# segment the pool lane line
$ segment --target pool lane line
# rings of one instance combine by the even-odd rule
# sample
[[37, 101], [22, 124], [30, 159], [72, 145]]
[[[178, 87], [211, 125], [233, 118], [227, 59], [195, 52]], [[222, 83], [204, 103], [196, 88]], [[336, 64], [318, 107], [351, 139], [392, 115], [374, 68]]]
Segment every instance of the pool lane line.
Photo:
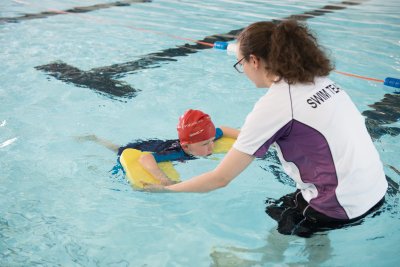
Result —
[[334, 70], [334, 72], [347, 76], [356, 78], [370, 81], [383, 83], [385, 85], [389, 87], [398, 88], [400, 88], [400, 80], [399, 78], [387, 77], [384, 80], [380, 79], [363, 76], [356, 74], [349, 73], [336, 70]]
[[[64, 11], [63, 10], [51, 9], [39, 13], [31, 14], [24, 14], [23, 16], [15, 17], [0, 17], [0, 23], [17, 23], [21, 21], [46, 18], [52, 16], [59, 15], [72, 14], [85, 13], [93, 11], [115, 7], [120, 7], [129, 6], [136, 3], [147, 3], [152, 1], [150, 0], [122, 0], [117, 2], [102, 4], [97, 4], [90, 6], [75, 7]], [[12, 1], [20, 4], [36, 6], [42, 7], [41, 6], [24, 1], [18, 0], [12, 0]]]
[[[71, 14], [78, 13], [87, 12], [99, 9], [112, 7], [115, 6], [129, 6], [132, 2], [137, 3], [152, 2], [149, 0], [127, 0], [129, 1], [116, 2], [109, 4], [98, 4], [93, 6], [83, 7], [77, 7], [64, 11], [63, 10], [49, 9], [52, 14]], [[343, 5], [327, 5], [322, 8], [311, 11], [307, 11], [302, 14], [290, 15], [289, 19], [304, 20], [314, 17], [323, 15], [327, 13], [332, 13], [331, 9], [332, 10], [339, 10], [347, 8]], [[171, 38], [187, 41], [211, 47], [215, 47], [215, 43], [209, 43], [205, 41], [201, 41], [170, 34], [152, 30], [136, 27], [129, 25], [124, 25], [124, 26], [134, 30], [156, 34], [170, 37]], [[372, 81], [384, 83], [386, 85], [394, 87], [400, 88], [400, 79], [387, 77], [385, 81], [380, 79], [373, 78], [345, 72], [334, 70], [337, 73], [351, 77]], [[19, 0], [11, 0], [21, 4], [39, 6], [34, 4], [33, 4]], [[352, 2], [346, 1], [342, 4], [351, 5], [356, 5], [364, 1]], [[108, 22], [103, 19], [94, 18], [98, 21], [105, 22]], [[117, 95], [121, 96], [118, 91], [115, 91]], [[119, 86], [126, 87], [126, 85], [119, 84]], [[273, 20], [277, 23], [282, 20]]]
[[[158, 67], [163, 63], [171, 61], [177, 61], [176, 57], [186, 56], [200, 51], [206, 49], [211, 49], [216, 41], [222, 41], [226, 42], [235, 40], [235, 38], [244, 28], [232, 30], [227, 33], [207, 36], [201, 40], [195, 40], [179, 37], [179, 39], [189, 40], [195, 44], [186, 44], [145, 55], [138, 60], [101, 67], [96, 68], [86, 71], [80, 70], [61, 61], [57, 61], [47, 64], [34, 67], [37, 69], [46, 72], [47, 74], [67, 83], [71, 83], [79, 87], [86, 87], [104, 95], [108, 95], [110, 98], [117, 99], [125, 98], [129, 99], [135, 96], [139, 90], [132, 87], [126, 83], [115, 80], [124, 77], [127, 73], [131, 74], [141, 70]], [[362, 1], [354, 2], [344, 1], [335, 5], [331, 4], [317, 9], [300, 14], [294, 14], [284, 18], [273, 20], [276, 23], [288, 19], [298, 19], [303, 20], [344, 9], [348, 6], [359, 5]], [[144, 31], [144, 29], [139, 28], [128, 25], [124, 25], [132, 29]], [[107, 81], [107, 86], [101, 86], [98, 80]], [[147, 30], [146, 31], [155, 33], [157, 31]], [[158, 32], [161, 36], [166, 34]], [[173, 35], [168, 36], [173, 37]]]
[[398, 169], [391, 165], [387, 164], [386, 163], [387, 166], [400, 176], [400, 171]]
[[400, 88], [400, 80], [399, 78], [387, 77], [384, 80], [380, 79], [363, 76], [356, 74], [349, 73], [336, 70], [332, 70], [335, 72], [339, 74], [344, 75], [350, 77], [366, 80], [376, 82], [382, 83], [387, 86], [390, 87], [396, 88]]
[[67, 64], [60, 61], [57, 61], [50, 64], [35, 67], [35, 69], [46, 72], [53, 77], [68, 84], [72, 84], [77, 87], [85, 88], [89, 88], [93, 90], [97, 93], [111, 99], [126, 102], [124, 99], [129, 99], [135, 97], [137, 92], [141, 91], [141, 90], [133, 88], [127, 83], [102, 74], [101, 72], [90, 71], [83, 71], [73, 66]]
[[[115, 79], [123, 77], [127, 73], [133, 73], [142, 69], [154, 68], [155, 63], [159, 63], [173, 61], [178, 61], [172, 57], [185, 56], [203, 49], [211, 48], [216, 41], [230, 41], [235, 39], [235, 36], [243, 29], [238, 29], [222, 35], [221, 34], [205, 37], [202, 41], [195, 40], [195, 45], [186, 44], [177, 48], [172, 48], [149, 54], [136, 61], [117, 64], [107, 67], [94, 68], [88, 71], [82, 71], [74, 67], [62, 62], [57, 62], [35, 67], [38, 69], [47, 72], [52, 76], [67, 83], [71, 83], [79, 87], [87, 87], [93, 89], [98, 93], [115, 100], [122, 101], [135, 97], [139, 89], [132, 88], [129, 84]], [[400, 100], [398, 95], [385, 94], [384, 99], [369, 106], [375, 109], [362, 112], [366, 119], [366, 126], [373, 139], [378, 139], [382, 136], [388, 134], [392, 136], [396, 136], [400, 134], [400, 128], [387, 126], [385, 124], [395, 123], [400, 117], [400, 110], [396, 105]], [[321, 15], [327, 13], [331, 13], [330, 9], [337, 10], [343, 9], [343, 6], [337, 7], [330, 5], [317, 10], [304, 12], [307, 15], [298, 14], [292, 15], [284, 19], [292, 18], [303, 19], [310, 18], [310, 14], [316, 14]], [[360, 78], [372, 79], [378, 82], [382, 82], [382, 80], [356, 75]], [[341, 72], [345, 75], [355, 75]], [[281, 20], [275, 20], [276, 23]], [[187, 38], [183, 39], [193, 41]], [[136, 29], [138, 28], [130, 27]]]
[[[0, 23], [2, 20], [10, 22], [16, 22], [20, 19], [22, 20], [38, 18], [44, 18], [48, 16], [58, 15], [63, 14], [79, 15], [90, 20], [99, 22], [103, 22], [108, 24], [113, 20], [100, 18], [93, 16], [88, 16], [84, 14], [79, 14], [101, 9], [113, 7], [118, 6], [129, 6], [133, 3], [146, 3], [153, 2], [150, 0], [126, 0], [124, 1], [120, 1], [109, 4], [99, 4], [91, 6], [81, 7], [76, 7], [72, 9], [64, 10], [53, 9], [51, 8], [44, 12], [37, 14], [25, 14], [24, 16], [15, 18], [0, 18]], [[133, 26], [129, 25], [121, 25], [134, 30], [145, 32], [148, 32], [159, 35], [168, 36], [171, 38], [202, 44], [206, 46], [212, 46], [214, 45], [204, 42], [198, 41], [194, 39], [187, 38], [157, 31]], [[34, 6], [38, 7], [42, 7], [42, 6], [19, 0], [11, 0], [21, 4]]]
[[353, 77], [357, 78], [371, 81], [384, 83], [384, 80], [375, 78], [368, 77], [355, 74], [348, 73], [340, 71], [335, 70], [335, 72], [346, 76]]
[[[217, 41], [214, 43], [203, 41], [196, 40], [175, 35], [165, 33], [153, 30], [136, 27], [129, 25], [124, 25], [124, 26], [138, 31], [147, 32], [160, 35], [167, 36], [171, 38], [187, 41], [210, 47], [211, 48], [216, 46], [214, 45], [220, 41]], [[320, 9], [312, 11], [307, 11], [303, 14], [292, 15], [288, 18], [292, 19], [303, 20], [312, 17], [324, 15], [326, 13], [331, 13], [330, 9], [336, 10], [340, 10], [345, 8], [345, 6], [340, 6], [328, 5]], [[400, 88], [400, 79], [388, 77], [384, 80], [359, 75], [336, 70], [333, 72], [351, 77], [372, 81], [384, 83], [384, 85]], [[54, 12], [62, 14], [68, 14], [71, 12], [59, 10], [54, 10]], [[360, 3], [352, 2], [341, 2], [350, 5], [355, 5]], [[126, 84], [119, 84], [119, 85], [126, 89]], [[277, 23], [282, 20], [276, 20], [273, 22]], [[114, 91], [120, 96], [124, 96], [118, 93], [118, 91]], [[104, 19], [100, 19], [100, 21], [104, 22]], [[125, 95], [135, 95], [129, 93]], [[104, 73], [110, 73], [108, 70]]]
[[[86, 12], [116, 6], [128, 6], [132, 3], [137, 3], [152, 2], [149, 0], [126, 0], [128, 1], [116, 2], [109, 4], [98, 4], [93, 6], [83, 7], [77, 7], [64, 11], [63, 10], [49, 9], [49, 11], [56, 15], [59, 14], [70, 14]], [[288, 18], [299, 20], [303, 20], [317, 16], [323, 15], [327, 13], [332, 13], [331, 9], [332, 10], [340, 10], [345, 8], [345, 6], [335, 5], [327, 5], [322, 8], [311, 11], [307, 11], [303, 14], [292, 15]], [[211, 47], [215, 47], [215, 43], [210, 43], [203, 41], [201, 41], [161, 32], [132, 26], [130, 25], [124, 25], [124, 26], [134, 30], [156, 34], [170, 37], [171, 38], [187, 41]], [[372, 81], [384, 83], [386, 85], [394, 87], [400, 88], [400, 79], [387, 77], [385, 81], [383, 80], [340, 71], [334, 70], [337, 73], [351, 77]], [[19, 0], [11, 0], [21, 4], [38, 6], [33, 4]], [[341, 2], [347, 5], [355, 5], [360, 4], [357, 2]], [[126, 94], [121, 94], [117, 91], [115, 91], [118, 96], [122, 96]], [[94, 18], [98, 21], [107, 22], [102, 19]], [[119, 83], [119, 86], [126, 88], [126, 85]], [[277, 23], [282, 20], [273, 20]]]
[[387, 192], [388, 195], [393, 197], [400, 193], [400, 184], [395, 181], [390, 177], [387, 175], [386, 174], [386, 179], [388, 183], [388, 187]]

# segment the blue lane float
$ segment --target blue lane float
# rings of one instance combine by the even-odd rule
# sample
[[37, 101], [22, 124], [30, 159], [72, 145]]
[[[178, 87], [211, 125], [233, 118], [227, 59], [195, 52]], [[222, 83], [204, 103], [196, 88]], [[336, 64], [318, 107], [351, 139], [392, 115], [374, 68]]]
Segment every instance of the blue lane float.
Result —
[[384, 81], [384, 85], [396, 88], [400, 88], [400, 79], [391, 77], [386, 77]]
[[228, 54], [236, 55], [237, 46], [236, 43], [230, 43], [222, 41], [216, 41], [213, 46], [213, 48], [220, 50], [226, 50]]
[[223, 50], [227, 50], [228, 44], [229, 43], [221, 41], [217, 41], [215, 42], [213, 47], [216, 49]]

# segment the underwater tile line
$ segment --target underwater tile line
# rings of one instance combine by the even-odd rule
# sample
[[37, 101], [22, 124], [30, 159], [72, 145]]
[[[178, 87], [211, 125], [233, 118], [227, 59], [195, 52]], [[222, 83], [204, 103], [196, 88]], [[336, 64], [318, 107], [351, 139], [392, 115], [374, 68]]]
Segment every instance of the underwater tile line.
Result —
[[[214, 43], [217, 41], [233, 41], [243, 28], [228, 31], [228, 33], [216, 34], [204, 37], [195, 44], [186, 44], [172, 48], [165, 49], [161, 51], [148, 54], [137, 60], [95, 68], [87, 71], [82, 70], [61, 61], [57, 61], [47, 64], [34, 67], [38, 70], [44, 71], [49, 75], [64, 82], [73, 84], [78, 87], [90, 88], [96, 92], [114, 100], [126, 102], [126, 100], [135, 97], [140, 90], [125, 82], [117, 79], [122, 78], [128, 74], [132, 74], [145, 69], [161, 67], [161, 63], [175, 62], [177, 57], [187, 56], [205, 49], [210, 49], [211, 47], [201, 43]], [[373, 139], [378, 139], [382, 136], [388, 134], [392, 136], [396, 136], [400, 134], [400, 128], [387, 126], [385, 125], [398, 121], [400, 117], [400, 108], [398, 104], [400, 99], [399, 95], [386, 94], [382, 100], [371, 105], [374, 110], [369, 110], [362, 112], [366, 119], [367, 128]], [[276, 23], [286, 19], [306, 20], [318, 16], [344, 9], [350, 6], [358, 5], [365, 1], [344, 1], [334, 5], [330, 4], [317, 9], [305, 12], [301, 14], [293, 14], [280, 20], [272, 20]], [[90, 8], [74, 8], [74, 10], [94, 10], [94, 7], [108, 7], [141, 1], [121, 1], [113, 3], [96, 5]]]
[[21, 16], [15, 17], [0, 17], [0, 23], [17, 23], [23, 21], [37, 19], [41, 19], [53, 16], [60, 15], [66, 15], [72, 13], [85, 13], [102, 9], [110, 8], [115, 7], [120, 7], [129, 6], [135, 3], [144, 3], [151, 2], [151, 0], [123, 0], [117, 2], [102, 4], [98, 4], [90, 6], [76, 7], [62, 11], [58, 10], [49, 10], [38, 13], [30, 14], [25, 14]]
[[[123, 77], [128, 74], [133, 74], [141, 70], [160, 67], [162, 63], [172, 62], [177, 61], [176, 57], [181, 57], [196, 53], [202, 50], [211, 48], [211, 47], [200, 43], [214, 43], [217, 41], [222, 41], [226, 42], [235, 40], [235, 38], [244, 28], [231, 30], [227, 33], [210, 35], [205, 37], [201, 40], [197, 40], [197, 44], [185, 44], [155, 52], [145, 55], [138, 60], [94, 68], [87, 71], [82, 70], [61, 61], [55, 61], [44, 65], [36, 66], [35, 68], [44, 72], [53, 77], [64, 82], [73, 84], [79, 87], [85, 87], [93, 90], [112, 99], [119, 100], [134, 98], [140, 89], [136, 89], [131, 85], [123, 81], [115, 80]], [[271, 20], [276, 23], [287, 19], [306, 20], [318, 16], [344, 9], [350, 6], [358, 5], [365, 1], [344, 1], [337, 4], [326, 5], [320, 8], [299, 14], [294, 14], [282, 19]]]

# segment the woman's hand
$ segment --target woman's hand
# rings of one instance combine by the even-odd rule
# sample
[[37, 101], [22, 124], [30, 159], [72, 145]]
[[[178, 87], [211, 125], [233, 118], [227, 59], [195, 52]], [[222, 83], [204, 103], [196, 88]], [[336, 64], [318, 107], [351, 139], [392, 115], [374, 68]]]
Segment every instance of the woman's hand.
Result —
[[159, 184], [144, 184], [143, 191], [157, 193], [161, 193], [174, 192], [168, 189], [163, 185]]
[[159, 179], [161, 183], [161, 185], [166, 186], [171, 185], [176, 183], [176, 182], [171, 180], [167, 177], [163, 177], [159, 178]]

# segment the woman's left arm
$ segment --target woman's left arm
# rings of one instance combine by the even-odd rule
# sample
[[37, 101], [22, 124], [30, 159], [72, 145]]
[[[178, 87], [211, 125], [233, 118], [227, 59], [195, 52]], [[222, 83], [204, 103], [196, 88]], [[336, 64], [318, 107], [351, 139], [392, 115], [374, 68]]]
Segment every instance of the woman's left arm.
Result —
[[222, 161], [214, 170], [200, 175], [192, 178], [183, 182], [168, 186], [163, 188], [169, 191], [180, 192], [208, 192], [225, 186], [243, 171], [253, 160], [254, 156], [244, 153], [239, 151], [234, 148], [231, 148]]

